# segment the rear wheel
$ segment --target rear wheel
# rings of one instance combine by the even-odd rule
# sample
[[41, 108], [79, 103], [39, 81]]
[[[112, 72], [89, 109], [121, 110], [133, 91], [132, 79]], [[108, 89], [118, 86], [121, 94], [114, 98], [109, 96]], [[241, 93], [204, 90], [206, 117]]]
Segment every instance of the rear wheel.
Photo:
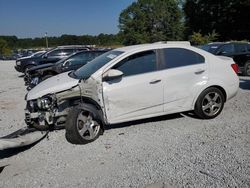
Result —
[[203, 91], [198, 98], [195, 105], [195, 109], [194, 111], [196, 115], [203, 119], [210, 119], [214, 118], [220, 114], [224, 106], [225, 98], [222, 92], [218, 88], [212, 87]]
[[246, 76], [250, 76], [250, 62], [249, 61], [247, 62], [246, 63], [244, 67], [244, 75]]
[[94, 117], [92, 113], [78, 108], [79, 107], [74, 107], [70, 112], [67, 117], [67, 120], [65, 126], [66, 132], [66, 136], [65, 134], [67, 141], [68, 141], [73, 144], [85, 144], [93, 141], [97, 139], [102, 132], [102, 129], [100, 124], [97, 120], [92, 117]]

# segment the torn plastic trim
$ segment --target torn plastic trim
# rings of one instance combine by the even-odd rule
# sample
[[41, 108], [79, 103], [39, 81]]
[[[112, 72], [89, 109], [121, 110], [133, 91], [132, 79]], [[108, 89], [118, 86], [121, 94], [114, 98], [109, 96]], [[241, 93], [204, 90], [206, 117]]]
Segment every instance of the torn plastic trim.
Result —
[[2, 150], [16, 148], [27, 146], [37, 142], [41, 140], [47, 136], [48, 132], [48, 131], [44, 132], [40, 131], [35, 130], [37, 129], [31, 128], [26, 127], [21, 129], [20, 129], [6, 136], [0, 138], [0, 151]]

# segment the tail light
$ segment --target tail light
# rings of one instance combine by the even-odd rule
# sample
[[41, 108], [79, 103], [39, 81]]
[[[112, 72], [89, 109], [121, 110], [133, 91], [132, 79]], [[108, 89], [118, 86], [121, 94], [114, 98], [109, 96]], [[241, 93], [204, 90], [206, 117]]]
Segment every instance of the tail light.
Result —
[[234, 70], [237, 75], [239, 72], [239, 68], [237, 64], [231, 64], [232, 69]]

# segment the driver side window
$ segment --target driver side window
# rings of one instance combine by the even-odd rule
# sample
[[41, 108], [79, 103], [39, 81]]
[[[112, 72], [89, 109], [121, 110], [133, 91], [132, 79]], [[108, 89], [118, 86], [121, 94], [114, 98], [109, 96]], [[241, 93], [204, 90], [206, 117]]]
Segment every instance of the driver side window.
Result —
[[155, 71], [157, 70], [156, 61], [156, 56], [155, 52], [151, 50], [151, 51], [142, 52], [135, 54], [132, 55], [126, 58], [112, 68], [115, 69], [122, 71], [124, 76], [129, 76], [146, 73]]

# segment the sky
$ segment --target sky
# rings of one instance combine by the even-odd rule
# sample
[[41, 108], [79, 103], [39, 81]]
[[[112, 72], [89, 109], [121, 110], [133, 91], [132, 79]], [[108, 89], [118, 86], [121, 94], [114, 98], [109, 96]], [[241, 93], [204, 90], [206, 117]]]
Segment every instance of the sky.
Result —
[[97, 35], [101, 33], [110, 34], [115, 34], [119, 31], [118, 24], [120, 12], [136, 0], [0, 0], [0, 35], [14, 35], [20, 38], [28, 38], [43, 37], [47, 31], [48, 36], [61, 36], [62, 34], [85, 35]]

